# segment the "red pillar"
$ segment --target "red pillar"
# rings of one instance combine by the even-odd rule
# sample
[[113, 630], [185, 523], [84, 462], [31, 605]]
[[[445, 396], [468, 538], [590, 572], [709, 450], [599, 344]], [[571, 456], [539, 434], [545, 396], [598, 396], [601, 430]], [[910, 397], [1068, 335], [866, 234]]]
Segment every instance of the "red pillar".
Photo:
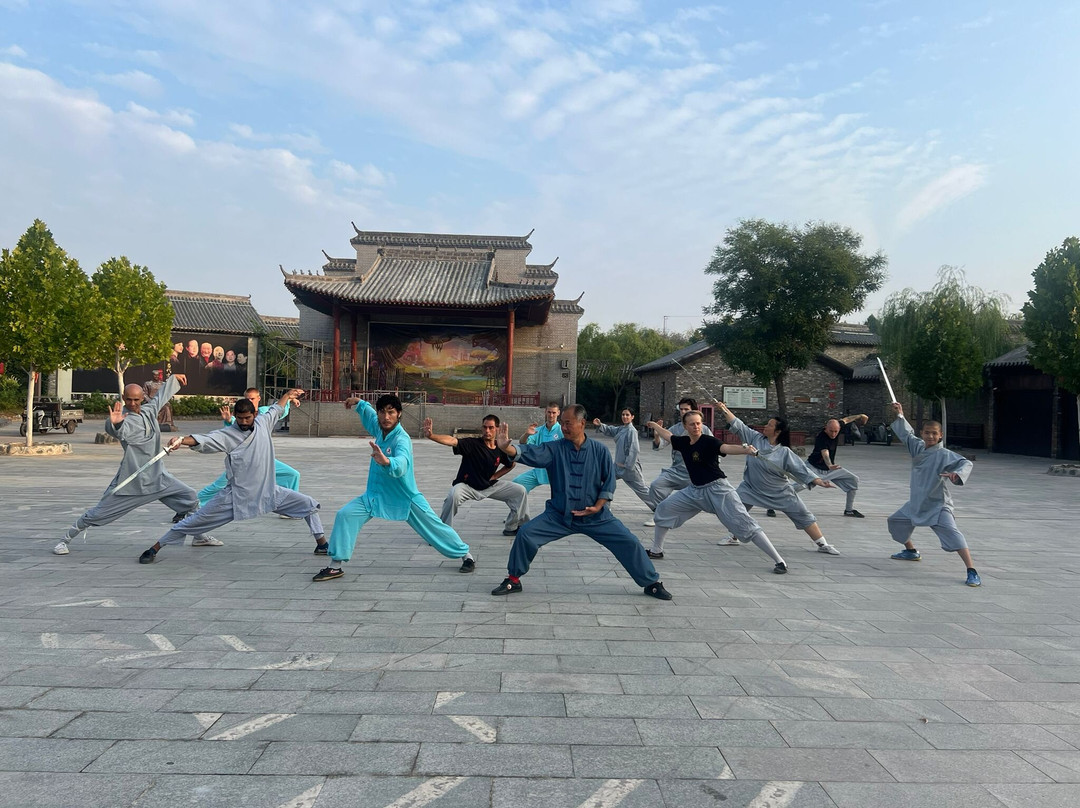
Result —
[[350, 367], [352, 371], [357, 371], [357, 345], [358, 323], [358, 313], [354, 310], [351, 314], [351, 323], [352, 327], [351, 342]]
[[507, 330], [507, 367], [505, 387], [505, 392], [507, 396], [512, 395], [512, 383], [513, 367], [514, 345], [515, 310], [513, 306], [508, 309]]
[[331, 390], [334, 400], [340, 399], [340, 363], [341, 315], [339, 302], [333, 302], [333, 328], [332, 351], [332, 385]]

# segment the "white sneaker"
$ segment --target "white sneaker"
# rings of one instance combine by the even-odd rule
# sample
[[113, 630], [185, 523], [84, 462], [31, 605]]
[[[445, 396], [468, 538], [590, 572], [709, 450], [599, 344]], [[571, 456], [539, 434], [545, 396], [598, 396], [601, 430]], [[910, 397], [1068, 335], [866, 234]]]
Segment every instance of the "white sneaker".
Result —
[[655, 522], [654, 518], [650, 517], [648, 520], [643, 523], [644, 526], [649, 527], [653, 527], [655, 526]]
[[734, 546], [738, 545], [743, 544], [739, 539], [732, 535], [717, 542], [718, 546]]
[[56, 555], [65, 555], [70, 553], [67, 541], [61, 541], [53, 548], [52, 553]]
[[194, 537], [192, 540], [192, 546], [223, 546], [225, 543], [207, 534], [200, 537]]
[[833, 555], [840, 555], [840, 551], [832, 545], [826, 543], [826, 544], [817, 546], [817, 551], [823, 553]]

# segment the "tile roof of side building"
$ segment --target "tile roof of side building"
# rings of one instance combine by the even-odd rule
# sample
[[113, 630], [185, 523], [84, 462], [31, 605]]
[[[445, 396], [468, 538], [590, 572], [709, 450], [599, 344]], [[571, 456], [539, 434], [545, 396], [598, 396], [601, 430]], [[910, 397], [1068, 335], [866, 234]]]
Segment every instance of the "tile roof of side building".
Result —
[[259, 333], [263, 327], [262, 319], [252, 304], [249, 296], [229, 295], [214, 293], [166, 290], [166, 296], [174, 309], [173, 329], [178, 331], [209, 332], [252, 336]]
[[985, 364], [985, 367], [1014, 367], [1031, 366], [1029, 355], [1029, 345], [1025, 344], [1017, 347], [996, 358], [989, 361]]
[[531, 251], [532, 247], [528, 240], [533, 231], [522, 237], [485, 235], [417, 233], [381, 231], [362, 231], [353, 224], [356, 235], [349, 241], [354, 245], [368, 245], [394, 247], [410, 246], [417, 247], [434, 247], [476, 249], [518, 249]]
[[291, 317], [267, 315], [263, 315], [262, 320], [267, 331], [280, 337], [286, 340], [295, 340], [299, 339], [299, 329], [300, 321], [298, 317]]

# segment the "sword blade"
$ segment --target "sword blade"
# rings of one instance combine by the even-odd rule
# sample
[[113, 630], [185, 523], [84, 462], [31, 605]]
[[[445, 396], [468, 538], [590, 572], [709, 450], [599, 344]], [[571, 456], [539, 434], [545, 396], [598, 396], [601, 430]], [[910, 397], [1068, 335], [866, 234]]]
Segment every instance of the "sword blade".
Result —
[[880, 357], [878, 357], [877, 362], [890, 397], [890, 402], [898, 402]]
[[168, 454], [168, 449], [164, 447], [161, 451], [141, 466], [134, 472], [122, 481], [113, 489], [112, 493], [115, 493], [131, 482], [142, 472], [147, 468], [157, 462]]

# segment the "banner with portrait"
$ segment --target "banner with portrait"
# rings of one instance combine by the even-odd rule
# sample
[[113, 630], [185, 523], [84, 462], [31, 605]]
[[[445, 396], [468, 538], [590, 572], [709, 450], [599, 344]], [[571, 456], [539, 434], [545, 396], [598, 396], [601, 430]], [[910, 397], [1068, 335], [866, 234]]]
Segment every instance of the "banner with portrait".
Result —
[[506, 330], [467, 326], [409, 325], [371, 323], [369, 334], [368, 389], [392, 389], [425, 390], [431, 393], [472, 394], [503, 390], [507, 371]]

